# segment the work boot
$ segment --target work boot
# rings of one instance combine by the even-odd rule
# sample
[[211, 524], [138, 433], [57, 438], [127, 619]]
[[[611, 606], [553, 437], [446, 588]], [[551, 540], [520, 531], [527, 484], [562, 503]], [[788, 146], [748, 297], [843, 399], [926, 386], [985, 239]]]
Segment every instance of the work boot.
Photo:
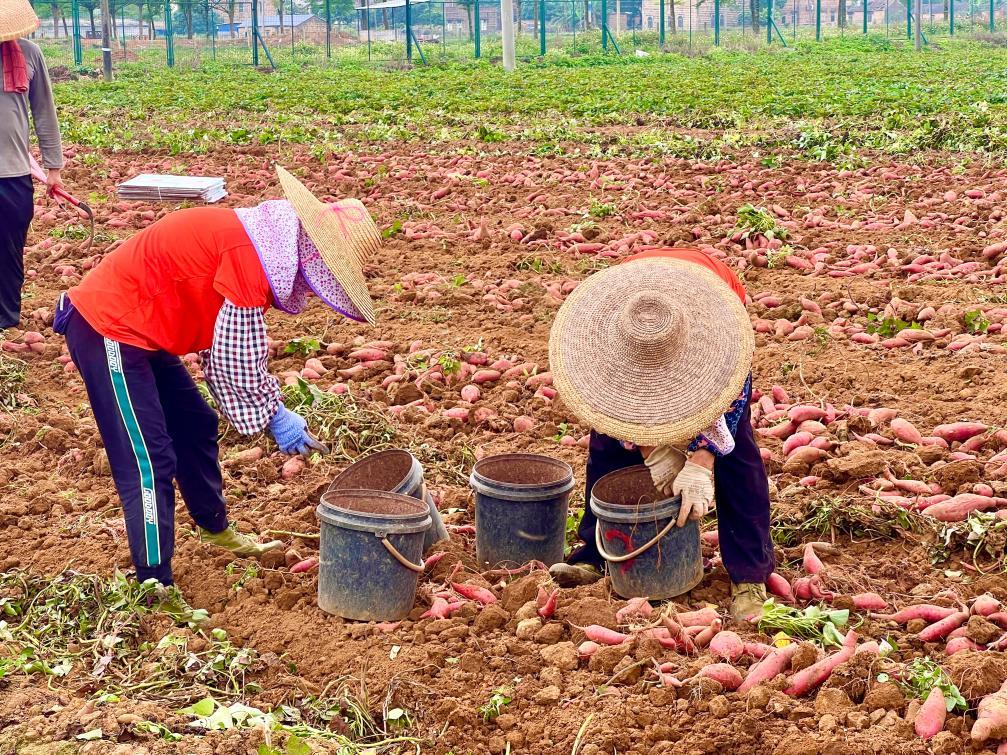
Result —
[[238, 532], [232, 525], [219, 533], [212, 533], [197, 525], [200, 541], [224, 548], [238, 556], [247, 557], [260, 557], [264, 554], [283, 545], [282, 541], [275, 540], [264, 543], [260, 543], [254, 536]]
[[768, 598], [765, 585], [757, 583], [744, 583], [736, 584], [732, 582], [731, 587], [732, 602], [731, 607], [731, 615], [734, 621], [739, 623], [753, 620], [757, 621], [762, 612], [763, 605]]
[[559, 587], [567, 588], [593, 584], [603, 578], [603, 573], [598, 567], [587, 563], [569, 564], [562, 562], [550, 566], [549, 573], [553, 580]]
[[184, 623], [194, 626], [198, 626], [204, 623], [210, 618], [206, 610], [192, 608], [183, 597], [177, 587], [159, 585], [152, 605], [153, 609], [167, 615], [180, 624]]

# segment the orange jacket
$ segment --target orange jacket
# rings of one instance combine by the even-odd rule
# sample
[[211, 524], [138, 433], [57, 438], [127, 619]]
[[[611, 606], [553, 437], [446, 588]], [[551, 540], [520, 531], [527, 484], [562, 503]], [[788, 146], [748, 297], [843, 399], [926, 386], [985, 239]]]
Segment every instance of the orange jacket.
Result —
[[739, 297], [744, 305], [746, 297], [746, 291], [734, 272], [723, 262], [699, 250], [688, 248], [667, 248], [643, 252], [626, 258], [623, 263], [641, 259], [660, 257], [683, 260], [701, 265], [718, 275]]
[[171, 213], [134, 236], [104, 258], [68, 295], [81, 316], [102, 336], [147, 350], [162, 350], [179, 355], [211, 348], [216, 318], [225, 298], [239, 307], [269, 307], [273, 300], [268, 279], [253, 245], [233, 209], [200, 206]]

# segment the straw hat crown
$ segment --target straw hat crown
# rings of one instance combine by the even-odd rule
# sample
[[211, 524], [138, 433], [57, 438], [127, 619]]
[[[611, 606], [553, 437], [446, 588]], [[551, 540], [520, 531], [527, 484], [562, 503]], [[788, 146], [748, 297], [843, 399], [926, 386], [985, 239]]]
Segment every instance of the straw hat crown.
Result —
[[299, 181], [281, 166], [275, 166], [285, 197], [290, 203], [326, 266], [338, 282], [354, 306], [368, 323], [373, 323], [376, 318], [373, 303], [367, 289], [363, 268], [368, 256], [380, 247], [381, 235], [365, 206], [357, 199], [347, 199], [329, 204], [320, 201]]
[[736, 294], [716, 274], [699, 265], [678, 259], [656, 258], [635, 261], [597, 273], [579, 285], [562, 306], [550, 334], [550, 360], [556, 386], [565, 405], [582, 421], [600, 432], [625, 441], [651, 446], [684, 444], [713, 424], [740, 394], [751, 368], [755, 337], [745, 308]]
[[35, 31], [40, 25], [39, 19], [28, 0], [0, 0], [0, 43], [26, 37]]

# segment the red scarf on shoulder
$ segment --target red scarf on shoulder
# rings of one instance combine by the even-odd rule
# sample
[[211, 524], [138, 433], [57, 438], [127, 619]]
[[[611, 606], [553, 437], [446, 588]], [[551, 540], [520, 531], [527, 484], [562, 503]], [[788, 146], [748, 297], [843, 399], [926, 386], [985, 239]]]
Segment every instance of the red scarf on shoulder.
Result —
[[0, 43], [0, 56], [2, 56], [3, 80], [3, 93], [24, 93], [28, 91], [29, 84], [26, 60], [17, 40]]

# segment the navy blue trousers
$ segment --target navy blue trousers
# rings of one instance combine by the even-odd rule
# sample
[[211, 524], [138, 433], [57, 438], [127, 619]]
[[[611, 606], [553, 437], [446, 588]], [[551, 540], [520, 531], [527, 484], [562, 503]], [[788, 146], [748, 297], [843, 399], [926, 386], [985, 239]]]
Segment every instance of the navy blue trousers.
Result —
[[[770, 535], [770, 506], [767, 475], [751, 425], [750, 408], [746, 407], [739, 424], [733, 453], [715, 459], [714, 474], [720, 547], [724, 565], [734, 583], [764, 583], [775, 567], [774, 551]], [[592, 431], [587, 467], [585, 500], [589, 502], [593, 485], [607, 473], [643, 463], [643, 457], [638, 450], [628, 451], [615, 439]], [[596, 517], [587, 504], [578, 532], [584, 544], [570, 556], [569, 563], [587, 563], [601, 568], [604, 562], [595, 545]]]
[[24, 251], [28, 230], [34, 214], [33, 187], [31, 175], [19, 177], [0, 178], [0, 329], [18, 326], [20, 320], [22, 287], [24, 280]]
[[173, 583], [171, 564], [174, 547], [175, 481], [194, 523], [215, 534], [228, 526], [217, 445], [218, 416], [202, 397], [180, 358], [163, 351], [149, 351], [101, 337], [63, 298], [56, 328], [66, 336], [70, 354], [85, 383], [95, 419], [106, 450], [113, 479], [122, 503], [130, 551], [139, 581], [153, 578], [168, 586]]

